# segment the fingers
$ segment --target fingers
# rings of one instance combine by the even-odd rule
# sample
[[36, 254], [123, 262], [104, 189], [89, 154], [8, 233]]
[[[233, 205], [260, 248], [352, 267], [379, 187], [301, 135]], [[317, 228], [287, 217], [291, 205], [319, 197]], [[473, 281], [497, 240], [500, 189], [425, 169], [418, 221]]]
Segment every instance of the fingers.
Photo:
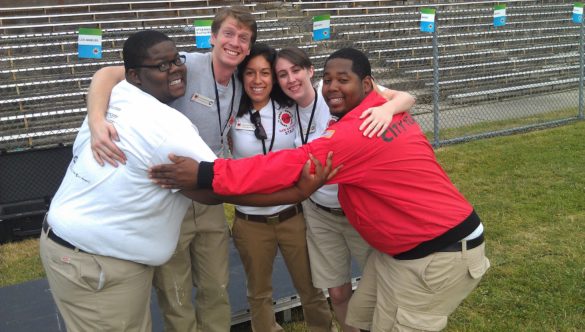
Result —
[[374, 121], [374, 119], [373, 115], [370, 115], [371, 111], [371, 109], [369, 109], [363, 113], [362, 114], [360, 117], [361, 118], [365, 117], [366, 115], [364, 114], [368, 113], [368, 117], [363, 121], [359, 128], [360, 132], [361, 131], [365, 130], [363, 129], [371, 125], [372, 121]]
[[328, 175], [326, 180], [328, 181], [332, 179], [332, 178], [336, 176], [343, 166], [342, 164], [333, 169]]
[[110, 125], [107, 127], [109, 134], [110, 138], [114, 141], [119, 142], [120, 140], [116, 129], [115, 128], [112, 124], [108, 124]]
[[360, 116], [359, 119], [362, 119], [368, 116], [372, 113], [373, 109], [371, 108], [369, 108], [363, 112]]
[[168, 157], [170, 161], [176, 164], [187, 161], [188, 158], [186, 157], [180, 156], [174, 155], [176, 154], [170, 153]]
[[376, 134], [378, 133], [380, 129], [384, 124], [379, 122], [377, 122], [371, 124], [366, 131], [364, 131], [363, 135], [369, 138], [371, 138]]
[[[386, 122], [382, 124], [382, 125], [377, 132], [377, 135], [375, 136], [379, 137], [383, 135], [384, 133], [388, 128], [390, 124], [390, 122]], [[370, 138], [373, 136], [369, 136]]]
[[118, 162], [122, 164], [126, 164], [126, 158], [123, 152], [113, 143], [109, 139], [107, 140], [96, 139], [92, 141], [91, 147], [94, 158], [102, 167], [105, 161], [115, 167], [118, 167]]
[[148, 172], [155, 178], [160, 178], [168, 176], [174, 174], [174, 167], [173, 169], [174, 164], [159, 164], [150, 167]]
[[307, 161], [303, 167], [301, 175], [303, 177], [310, 177], [312, 176], [310, 172], [311, 166], [311, 159], [307, 160]]
[[107, 150], [107, 154], [108, 158], [118, 161], [122, 164], [126, 164], [126, 157], [122, 150], [118, 148], [118, 146], [112, 142], [119, 142], [119, 137], [117, 131], [113, 125], [110, 122], [107, 127], [108, 135], [110, 139], [108, 140], [102, 140], [103, 144]]
[[[100, 166], [104, 166], [104, 162], [103, 160], [97, 152], [92, 149], [92, 153], [94, 158], [96, 161]], [[115, 168], [118, 165], [114, 165]]]
[[313, 155], [309, 153], [309, 161], [311, 161], [315, 166], [316, 173], [318, 169], [319, 171], [322, 169], [322, 165], [318, 159]]
[[332, 167], [332, 163], [333, 153], [331, 150], [329, 153], [328, 151], [327, 157], [325, 163], [325, 170], [327, 173], [330, 172], [330, 171]]
[[118, 161], [122, 162], [116, 158], [116, 155], [111, 152], [106, 145], [98, 143], [93, 143], [91, 149], [92, 147], [92, 153], [95, 160], [103, 167], [105, 161], [106, 162], [114, 167], [118, 167]]
[[179, 185], [175, 179], [175, 172], [173, 168], [170, 168], [175, 164], [163, 164], [159, 165], [151, 166], [148, 170], [148, 176], [152, 182], [164, 188], [169, 189], [182, 189]]

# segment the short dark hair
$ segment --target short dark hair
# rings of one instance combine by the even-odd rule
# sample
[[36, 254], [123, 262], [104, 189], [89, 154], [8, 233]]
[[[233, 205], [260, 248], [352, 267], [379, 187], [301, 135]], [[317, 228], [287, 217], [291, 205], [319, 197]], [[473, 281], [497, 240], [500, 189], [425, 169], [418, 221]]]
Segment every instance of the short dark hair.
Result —
[[[258, 56], [264, 57], [270, 65], [273, 84], [270, 94], [270, 98], [282, 106], [293, 106], [294, 101], [285, 94], [278, 83], [274, 69], [276, 57], [276, 50], [264, 43], [254, 43], [249, 54], [238, 66], [238, 78], [244, 83], [243, 76], [246, 67], [250, 60]], [[240, 117], [252, 109], [252, 103], [248, 95], [244, 93], [242, 96], [239, 109], [237, 116]]]
[[247, 8], [243, 6], [232, 6], [228, 7], [224, 7], [216, 14], [212, 23], [211, 30], [215, 36], [218, 32], [222, 23], [229, 17], [233, 18], [241, 24], [248, 28], [252, 31], [252, 35], [250, 40], [251, 46], [255, 43], [257, 36], [257, 24], [255, 18]]
[[173, 41], [165, 34], [155, 30], [145, 30], [132, 34], [125, 42], [123, 48], [123, 53], [124, 65], [126, 72], [132, 68], [136, 68], [143, 64], [144, 60], [148, 58], [148, 49], [161, 42], [168, 41]]
[[302, 67], [307, 69], [312, 67], [313, 65], [309, 57], [305, 51], [299, 48], [295, 47], [287, 47], [282, 49], [277, 53], [276, 59], [277, 61], [280, 57], [289, 61], [294, 65]]
[[352, 70], [361, 80], [368, 76], [371, 76], [371, 66], [369, 60], [366, 55], [362, 52], [356, 49], [347, 47], [340, 49], [332, 53], [327, 59], [324, 66], [325, 67], [329, 61], [336, 58], [347, 59], [352, 61]]

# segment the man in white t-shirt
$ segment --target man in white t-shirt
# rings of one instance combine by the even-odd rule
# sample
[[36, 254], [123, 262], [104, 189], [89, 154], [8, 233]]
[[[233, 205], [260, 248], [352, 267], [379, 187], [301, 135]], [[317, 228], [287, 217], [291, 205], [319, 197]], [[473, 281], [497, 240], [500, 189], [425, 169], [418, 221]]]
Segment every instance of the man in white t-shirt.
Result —
[[69, 330], [76, 331], [116, 330], [151, 331], [150, 298], [154, 267], [165, 263], [173, 254], [178, 240], [181, 222], [191, 200], [177, 192], [161, 188], [151, 182], [146, 174], [149, 166], [167, 162], [168, 153], [180, 151], [199, 161], [212, 161], [217, 157], [200, 137], [197, 129], [186, 116], [165, 104], [185, 94], [185, 57], [178, 53], [174, 43], [164, 34], [154, 31], [142, 31], [128, 38], [123, 49], [126, 80], [119, 83], [112, 91], [107, 116], [122, 138], [118, 145], [125, 153], [128, 162], [122, 167], [102, 166], [95, 163], [92, 154], [88, 121], [84, 121], [73, 146], [73, 157], [63, 181], [53, 200], [43, 227], [40, 244], [41, 257], [53, 296]]

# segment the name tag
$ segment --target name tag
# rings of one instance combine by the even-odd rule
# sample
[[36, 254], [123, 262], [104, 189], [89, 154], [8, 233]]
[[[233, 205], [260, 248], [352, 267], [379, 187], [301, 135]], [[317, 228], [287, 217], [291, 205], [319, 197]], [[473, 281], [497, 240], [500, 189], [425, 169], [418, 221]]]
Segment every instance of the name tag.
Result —
[[255, 131], [255, 126], [251, 123], [239, 121], [236, 121], [234, 128], [234, 129], [239, 130]]
[[196, 102], [205, 106], [210, 107], [214, 104], [214, 100], [198, 93], [197, 92], [193, 94], [191, 98], [191, 101]]

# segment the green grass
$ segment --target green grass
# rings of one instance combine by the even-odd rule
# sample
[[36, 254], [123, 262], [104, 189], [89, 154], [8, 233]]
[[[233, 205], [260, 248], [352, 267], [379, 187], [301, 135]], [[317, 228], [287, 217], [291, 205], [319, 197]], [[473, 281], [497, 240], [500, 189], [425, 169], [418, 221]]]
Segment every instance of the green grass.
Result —
[[[585, 327], [585, 122], [581, 121], [564, 126], [522, 134], [481, 140], [439, 148], [436, 155], [456, 185], [475, 207], [484, 222], [488, 253], [492, 266], [478, 287], [462, 304], [450, 318], [446, 331], [583, 331]], [[0, 287], [43, 277], [42, 268], [38, 260], [38, 242], [34, 239], [0, 246]], [[308, 331], [303, 323], [298, 321], [284, 325], [287, 331]]]
[[[439, 138], [442, 140], [450, 139], [467, 136], [483, 134], [489, 132], [507, 130], [553, 121], [575, 117], [579, 114], [577, 108], [569, 108], [567, 109], [556, 110], [546, 113], [542, 113], [524, 117], [494, 121], [476, 123], [472, 125], [445, 129], [441, 129], [439, 133]], [[433, 143], [433, 131], [426, 133], [427, 139]]]

